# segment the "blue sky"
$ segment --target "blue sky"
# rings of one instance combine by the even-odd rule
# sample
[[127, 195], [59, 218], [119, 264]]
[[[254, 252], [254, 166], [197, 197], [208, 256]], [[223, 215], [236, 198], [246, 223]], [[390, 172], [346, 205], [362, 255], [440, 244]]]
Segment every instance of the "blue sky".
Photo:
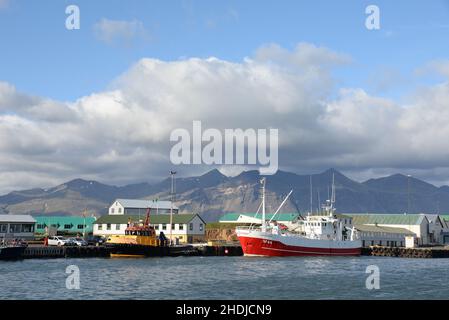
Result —
[[[333, 167], [360, 181], [399, 172], [421, 178], [439, 185], [449, 184], [449, 149], [447, 145], [449, 114], [449, 0], [412, 1], [408, 0], [327, 0], [301, 1], [241, 0], [237, 1], [187, 0], [156, 1], [142, 0], [0, 0], [0, 193], [20, 189], [55, 185], [76, 178], [92, 179], [107, 183], [118, 184], [161, 180], [172, 168], [186, 176], [200, 174], [212, 169], [207, 165], [174, 168], [170, 156], [170, 133], [177, 128], [191, 129], [192, 121], [201, 120], [206, 128], [279, 128], [279, 169], [301, 173], [319, 172]], [[75, 4], [81, 10], [81, 30], [66, 30], [66, 7]], [[368, 5], [377, 5], [380, 10], [380, 30], [370, 31], [365, 26]], [[236, 174], [250, 167], [216, 165], [226, 174]]]
[[[204, 57], [214, 56], [221, 59], [239, 62], [245, 57], [252, 55], [257, 48], [268, 43], [276, 43], [285, 48], [290, 49], [300, 42], [308, 42], [350, 55], [354, 62], [348, 67], [336, 69], [336, 76], [342, 86], [359, 87], [379, 95], [400, 96], [413, 86], [422, 82], [436, 80], [431, 78], [414, 79], [413, 71], [432, 60], [445, 58], [449, 52], [449, 1], [438, 0], [426, 1], [322, 1], [194, 1], [94, 0], [63, 1], [43, 0], [39, 1], [9, 0], [7, 6], [0, 10], [0, 37], [2, 45], [0, 56], [0, 80], [14, 84], [20, 92], [62, 100], [71, 100], [107, 88], [111, 81], [144, 56], [166, 60], [174, 60], [184, 57]], [[149, 37], [138, 39], [127, 45], [103, 43], [94, 35], [94, 25], [103, 18], [112, 20], [141, 21]], [[381, 10], [381, 30], [371, 32], [365, 28], [365, 7], [370, 4], [376, 4]], [[77, 4], [81, 11], [81, 29], [73, 31], [65, 30], [65, 7], [70, 4]], [[384, 74], [397, 76], [398, 80], [394, 84], [380, 85]]]

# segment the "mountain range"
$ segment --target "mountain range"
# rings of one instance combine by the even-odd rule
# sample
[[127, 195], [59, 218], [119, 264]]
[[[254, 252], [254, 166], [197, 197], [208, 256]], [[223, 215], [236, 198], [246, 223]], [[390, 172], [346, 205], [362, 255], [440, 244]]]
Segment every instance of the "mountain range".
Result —
[[[334, 175], [335, 179], [337, 212], [348, 213], [417, 213], [421, 212], [430, 213], [449, 212], [449, 186], [438, 187], [418, 179], [399, 174], [373, 179], [363, 182], [355, 182], [336, 170], [330, 169], [318, 174], [302, 175], [279, 170], [275, 175], [267, 177], [267, 212], [275, 211], [289, 191], [293, 189], [293, 193], [280, 212], [309, 212], [311, 207], [310, 192], [310, 179], [312, 179], [312, 211], [318, 211], [318, 204], [329, 198], [329, 190]], [[107, 208], [116, 198], [155, 199], [165, 200], [170, 199], [170, 190], [171, 182], [168, 178], [156, 184], [141, 183], [122, 186], [112, 186], [93, 181], [76, 179], [52, 188], [15, 191], [0, 197], [0, 213], [7, 214], [59, 215], [81, 215], [86, 209], [89, 214], [102, 215], [107, 213]], [[258, 171], [246, 171], [234, 177], [227, 177], [215, 169], [201, 176], [176, 179], [176, 203], [183, 212], [199, 212], [206, 221], [217, 221], [221, 215], [230, 212], [255, 212], [260, 204], [260, 177]]]

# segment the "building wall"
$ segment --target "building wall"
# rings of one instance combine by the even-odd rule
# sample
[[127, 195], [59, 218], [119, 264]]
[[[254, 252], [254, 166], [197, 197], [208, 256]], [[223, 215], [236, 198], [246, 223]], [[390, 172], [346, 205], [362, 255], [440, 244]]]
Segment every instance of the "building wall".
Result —
[[[182, 231], [179, 224], [175, 224], [172, 234], [172, 239], [179, 238], [181, 243], [193, 242], [198, 241], [203, 241], [205, 238], [205, 225], [201, 219], [197, 215], [187, 224], [182, 224]], [[94, 224], [94, 229], [93, 234], [99, 236], [124, 235], [128, 224], [110, 224], [110, 231], [107, 224], [102, 224], [100, 229], [99, 224]], [[164, 224], [158, 224], [157, 226], [150, 224], [155, 227], [157, 236], [162, 231], [168, 239], [170, 238], [171, 224], [165, 224], [165, 230], [164, 228]], [[190, 223], [192, 223], [192, 230], [190, 230]], [[201, 229], [201, 224], [203, 225]]]
[[429, 244], [428, 223], [426, 219], [423, 219], [423, 220], [420, 225], [411, 225], [389, 224], [379, 224], [379, 226], [398, 228], [402, 228], [410, 231], [415, 234], [416, 238], [417, 245], [421, 245], [422, 246], [427, 245]]
[[124, 213], [124, 208], [119, 202], [115, 202], [110, 206], [109, 210], [109, 214], [112, 215], [123, 215]]
[[7, 238], [12, 239], [16, 238], [28, 240], [34, 239], [34, 235], [35, 223], [15, 222], [0, 222], [0, 239]]
[[359, 232], [360, 238], [364, 247], [374, 246], [375, 245], [386, 246], [405, 247], [405, 235], [403, 234], [386, 233], [376, 232]]

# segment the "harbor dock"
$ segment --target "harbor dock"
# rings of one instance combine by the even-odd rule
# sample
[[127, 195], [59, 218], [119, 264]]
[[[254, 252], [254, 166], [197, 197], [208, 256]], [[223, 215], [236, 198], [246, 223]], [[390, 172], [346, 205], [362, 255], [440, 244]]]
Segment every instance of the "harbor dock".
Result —
[[[110, 258], [110, 248], [103, 246], [85, 246], [81, 247], [77, 246], [51, 246], [33, 245], [26, 248], [22, 256], [23, 259], [75, 258], [90, 258], [99, 257]], [[212, 246], [208, 245], [200, 245], [198, 246], [193, 246], [188, 248], [182, 252], [177, 252], [180, 250], [175, 250], [177, 254], [171, 254], [168, 249], [164, 256], [180, 256], [178, 255], [187, 256], [241, 256], [244, 254], [240, 246], [224, 246], [216, 245]]]
[[449, 258], [449, 247], [438, 247], [416, 248], [393, 247], [375, 246], [368, 247], [362, 248], [362, 255], [367, 256], [378, 256], [389, 257], [412, 258]]

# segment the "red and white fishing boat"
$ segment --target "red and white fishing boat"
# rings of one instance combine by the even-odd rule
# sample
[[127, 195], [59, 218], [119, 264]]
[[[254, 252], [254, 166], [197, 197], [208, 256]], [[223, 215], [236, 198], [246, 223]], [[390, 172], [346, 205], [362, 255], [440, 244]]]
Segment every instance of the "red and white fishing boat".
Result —
[[334, 205], [335, 199], [335, 188], [333, 182], [331, 200], [328, 200], [323, 208], [324, 212], [314, 215], [308, 214], [306, 218], [300, 222], [301, 225], [300, 232], [293, 231], [291, 227], [288, 229], [282, 228], [274, 219], [277, 214], [292, 192], [292, 190], [269, 221], [266, 220], [265, 207], [265, 178], [261, 180], [262, 186], [262, 214], [260, 226], [240, 227], [236, 228], [236, 232], [242, 247], [245, 256], [356, 256], [361, 254], [362, 243], [357, 237], [355, 230], [352, 226], [345, 225], [343, 218], [339, 218], [335, 213]]

